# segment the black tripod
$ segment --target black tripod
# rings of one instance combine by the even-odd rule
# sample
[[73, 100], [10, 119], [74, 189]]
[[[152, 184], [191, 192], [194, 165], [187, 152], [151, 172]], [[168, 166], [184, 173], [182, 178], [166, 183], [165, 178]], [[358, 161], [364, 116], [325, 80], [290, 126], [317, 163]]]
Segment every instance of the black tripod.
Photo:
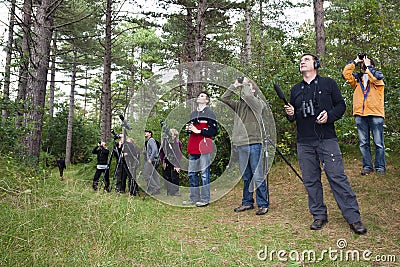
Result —
[[124, 120], [124, 116], [120, 114], [119, 118], [121, 119], [123, 130], [123, 140], [120, 151], [117, 147], [115, 151], [118, 155], [118, 161], [115, 170], [113, 181], [117, 175], [117, 172], [120, 172], [119, 177], [121, 180], [121, 188], [117, 188], [117, 190], [121, 190], [125, 191], [126, 181], [124, 179], [125, 173], [128, 180], [129, 187], [128, 189], [129, 193], [134, 195], [139, 193], [137, 186], [136, 177], [133, 176], [134, 168], [131, 172], [131, 167], [136, 168], [139, 164], [139, 154], [134, 151], [135, 145], [132, 143], [128, 143], [126, 136], [127, 136], [126, 132], [127, 128], [129, 131], [131, 128], [128, 123]]
[[277, 152], [285, 162], [294, 172], [299, 179], [303, 182], [303, 180], [299, 173], [296, 170], [289, 161], [282, 153], [267, 136], [267, 141]]
[[[114, 150], [117, 151], [117, 144], [115, 141], [119, 139], [119, 136], [115, 133], [113, 129], [112, 128], [111, 132], [113, 135], [114, 142], [113, 149], [109, 152], [109, 156], [107, 164], [107, 168], [102, 174], [100, 181], [100, 185], [101, 187], [104, 183], [105, 185], [105, 176], [106, 172], [110, 173], [110, 169], [112, 161], [113, 154]], [[115, 173], [114, 175], [113, 182], [109, 184], [108, 192], [111, 192], [112, 188], [112, 184], [114, 183]]]
[[120, 193], [120, 190], [125, 191], [126, 181], [123, 177], [126, 175], [128, 179], [129, 188], [128, 189], [129, 193], [134, 194], [139, 194], [138, 188], [136, 180], [133, 175], [134, 169], [131, 170], [131, 168], [136, 168], [139, 164], [139, 160], [134, 154], [133, 148], [134, 144], [129, 144], [125, 139], [119, 151], [117, 144], [115, 150], [118, 156], [118, 160], [116, 165], [113, 180], [113, 184], [116, 177], [120, 178], [121, 185], [120, 183], [120, 188], [116, 188]]
[[[126, 141], [124, 140], [120, 149], [119, 148], [118, 144], [115, 142], [115, 150], [114, 150], [118, 158], [118, 160], [115, 169], [113, 179], [113, 185], [117, 176], [117, 172], [119, 175], [122, 183], [122, 178], [124, 174], [123, 172], [125, 171], [126, 164], [124, 164], [123, 160], [123, 154], [125, 143]], [[116, 192], [120, 192], [121, 188], [117, 188], [117, 184], [116, 186]], [[119, 168], [122, 166], [122, 169]], [[119, 185], [122, 186], [122, 185], [123, 184]], [[118, 184], [118, 181], [117, 182]]]
[[[140, 163], [140, 153], [137, 147], [132, 143], [130, 143], [127, 139], [125, 143], [124, 141], [124, 155], [125, 164], [122, 165], [124, 169], [127, 174], [129, 180], [128, 183], [129, 187], [128, 189], [131, 196], [134, 195], [138, 194], [138, 196], [140, 196], [136, 179], [136, 170]], [[125, 153], [126, 150], [127, 153]]]

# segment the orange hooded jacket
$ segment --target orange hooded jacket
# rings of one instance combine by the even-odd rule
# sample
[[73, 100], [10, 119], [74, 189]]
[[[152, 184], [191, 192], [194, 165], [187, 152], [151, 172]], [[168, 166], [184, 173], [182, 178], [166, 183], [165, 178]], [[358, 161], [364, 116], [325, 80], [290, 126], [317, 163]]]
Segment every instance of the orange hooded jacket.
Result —
[[[354, 88], [353, 101], [353, 115], [366, 116], [376, 116], [385, 117], [384, 106], [384, 88], [383, 75], [379, 72], [382, 77], [379, 79], [372, 74], [371, 70], [376, 71], [370, 67], [367, 68], [366, 72], [368, 75], [368, 84], [366, 89], [365, 87], [365, 94], [360, 82], [357, 78], [358, 74], [353, 75], [355, 67], [354, 60], [345, 66], [342, 73], [347, 82]], [[361, 79], [362, 82], [362, 76]]]

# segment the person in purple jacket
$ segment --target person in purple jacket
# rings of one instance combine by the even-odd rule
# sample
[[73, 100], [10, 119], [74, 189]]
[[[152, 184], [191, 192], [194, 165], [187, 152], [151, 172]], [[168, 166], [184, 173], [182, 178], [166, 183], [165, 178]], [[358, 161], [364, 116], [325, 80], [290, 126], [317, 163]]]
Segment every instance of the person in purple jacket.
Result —
[[163, 136], [161, 144], [162, 149], [160, 154], [160, 158], [162, 165], [163, 171], [163, 175], [165, 179], [165, 186], [167, 191], [167, 195], [172, 196], [180, 196], [179, 191], [180, 179], [179, 181], [180, 163], [182, 156], [182, 143], [179, 139], [179, 132], [175, 129], [167, 129], [166, 128], [167, 132], [163, 132]]

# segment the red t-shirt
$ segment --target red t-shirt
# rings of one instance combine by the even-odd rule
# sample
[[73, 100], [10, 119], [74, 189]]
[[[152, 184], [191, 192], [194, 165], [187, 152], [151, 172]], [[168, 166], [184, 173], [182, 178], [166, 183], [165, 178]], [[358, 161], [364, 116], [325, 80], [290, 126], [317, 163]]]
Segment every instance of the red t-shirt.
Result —
[[[208, 137], [206, 137], [200, 133], [201, 134], [197, 134], [193, 132], [191, 132], [188, 143], [187, 148], [189, 154], [208, 154], [212, 152], [212, 138]], [[200, 123], [194, 125], [197, 129], [201, 130], [202, 129], [208, 128], [208, 126], [207, 121], [200, 121]]]

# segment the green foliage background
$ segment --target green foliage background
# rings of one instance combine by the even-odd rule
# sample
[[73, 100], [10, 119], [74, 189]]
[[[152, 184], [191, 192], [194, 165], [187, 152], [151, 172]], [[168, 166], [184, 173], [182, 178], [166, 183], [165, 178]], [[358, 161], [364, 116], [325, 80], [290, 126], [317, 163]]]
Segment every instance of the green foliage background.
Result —
[[[222, 7], [207, 16], [206, 60], [222, 63], [237, 69], [256, 81], [269, 103], [276, 123], [277, 145], [285, 155], [295, 156], [295, 125], [288, 123], [284, 115], [283, 104], [277, 97], [273, 89], [273, 84], [278, 83], [288, 98], [291, 87], [301, 79], [298, 69], [299, 58], [302, 53], [316, 51], [312, 21], [308, 20], [302, 26], [282, 18], [285, 8], [297, 6], [288, 1], [272, 1], [269, 5], [265, 5], [261, 14], [256, 3], [252, 10], [252, 63], [243, 64], [242, 51], [245, 36], [244, 20], [230, 20], [242, 11], [242, 6], [232, 3], [223, 7], [229, 1], [213, 2]], [[400, 3], [394, 0], [375, 1], [365, 0], [353, 2], [335, 0], [329, 2], [325, 10], [326, 40], [326, 53], [322, 61], [321, 75], [328, 76], [336, 80], [347, 104], [347, 110], [344, 117], [336, 123], [338, 136], [342, 144], [356, 145], [358, 141], [354, 120], [352, 116], [352, 90], [342, 77], [341, 72], [346, 63], [354, 58], [360, 52], [365, 52], [376, 61], [376, 67], [385, 74], [385, 107], [386, 111], [385, 130], [385, 140], [388, 157], [400, 138], [400, 119], [397, 115], [400, 105], [400, 65], [399, 42], [400, 21], [398, 12]], [[124, 114], [131, 101], [142, 97], [136, 93], [158, 69], [167, 69], [172, 65], [178, 64], [185, 54], [187, 39], [183, 14], [170, 14], [161, 28], [150, 19], [118, 17], [129, 22], [119, 23], [114, 30], [115, 38], [113, 53], [115, 78], [112, 84], [112, 99], [113, 127], [118, 133], [122, 130], [117, 114]], [[97, 25], [102, 21], [96, 16], [87, 21], [58, 31], [60, 38], [61, 70], [68, 78], [72, 51], [71, 45], [77, 47], [79, 52], [78, 81], [81, 85], [76, 88], [76, 109], [73, 128], [72, 163], [83, 163], [91, 159], [90, 149], [99, 139], [101, 71], [101, 47], [96, 40], [90, 37]], [[42, 159], [49, 165], [56, 157], [64, 154], [67, 123], [68, 102], [60, 93], [58, 88], [56, 112], [53, 118], [46, 114], [43, 128]], [[1, 108], [7, 110], [11, 117], [0, 124], [0, 151], [20, 154], [20, 139], [28, 129], [15, 129], [15, 114], [18, 104], [0, 97]], [[178, 94], [166, 96], [158, 103], [146, 124], [155, 131], [155, 136], [159, 138], [159, 121], [163, 120], [174, 107], [186, 99], [185, 91]], [[230, 155], [230, 148], [222, 145], [228, 142], [222, 132], [215, 140], [220, 143], [218, 158], [215, 168], [220, 169]], [[87, 6], [69, 3], [62, 10], [79, 5], [78, 11], [84, 14], [93, 12], [98, 7], [94, 2]], [[216, 99], [224, 92], [223, 88], [209, 87], [210, 92]], [[144, 141], [142, 133], [135, 132], [133, 137], [140, 146]], [[73, 42], [72, 37], [76, 37], [79, 41]], [[180, 135], [185, 142], [185, 134]]]

